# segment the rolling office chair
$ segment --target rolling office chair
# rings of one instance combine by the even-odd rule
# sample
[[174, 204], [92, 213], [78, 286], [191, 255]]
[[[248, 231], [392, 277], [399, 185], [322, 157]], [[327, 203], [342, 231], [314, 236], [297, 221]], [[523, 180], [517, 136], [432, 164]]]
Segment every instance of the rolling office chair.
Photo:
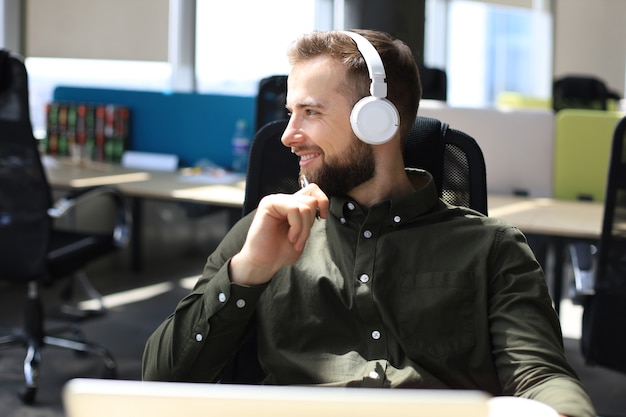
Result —
[[260, 128], [273, 121], [288, 118], [288, 112], [285, 106], [287, 90], [287, 75], [273, 75], [260, 80], [257, 95], [255, 99], [255, 134]]
[[604, 205], [604, 213], [601, 236], [595, 252], [595, 246], [579, 242], [570, 245], [570, 250], [575, 280], [575, 295], [584, 307], [581, 343], [582, 353], [588, 364], [601, 366], [626, 373], [626, 193], [626, 116], [617, 123], [613, 137]]
[[[62, 198], [53, 207], [51, 190], [45, 175], [36, 140], [33, 136], [28, 101], [28, 77], [22, 58], [5, 50], [0, 50], [0, 280], [10, 282], [14, 285], [25, 284], [24, 324], [22, 328], [3, 331], [0, 337], [0, 349], [20, 344], [26, 348], [24, 364], [25, 387], [19, 394], [24, 403], [33, 403], [37, 392], [41, 349], [45, 346], [52, 346], [101, 355], [105, 364], [105, 377], [115, 376], [116, 363], [104, 347], [85, 341], [75, 322], [91, 315], [98, 315], [104, 312], [104, 305], [100, 302], [100, 308], [90, 311], [65, 306], [66, 315], [73, 319], [73, 325], [53, 331], [44, 327], [44, 313], [39, 290], [40, 284], [50, 285], [61, 279], [73, 278], [81, 284], [88, 294], [97, 299], [99, 295], [86, 279], [82, 269], [90, 262], [125, 246], [129, 238], [130, 218], [123, 197], [112, 187], [91, 188]], [[55, 219], [70, 213], [75, 206], [99, 196], [110, 198], [115, 206], [112, 232], [82, 232], [70, 228], [60, 229], [55, 226]], [[70, 331], [74, 337], [64, 338], [59, 336]], [[73, 288], [74, 281], [68, 279], [68, 290]], [[96, 219], [100, 223], [105, 219]]]
[[609, 105], [609, 100], [619, 100], [619, 94], [609, 90], [604, 81], [592, 76], [582, 76], [569, 75], [554, 80], [552, 88], [552, 105], [554, 112], [567, 108], [596, 109], [594, 110], [607, 110]]
[[[404, 156], [406, 166], [426, 169], [432, 174], [442, 199], [450, 204], [468, 207], [487, 215], [487, 193], [485, 164], [481, 149], [472, 137], [447, 125], [436, 119], [418, 116], [405, 143]], [[247, 214], [254, 210], [263, 197], [272, 193], [293, 193], [300, 188], [298, 177], [299, 170], [298, 157], [280, 142], [280, 138], [287, 125], [288, 120], [279, 120], [267, 124], [258, 131], [252, 143], [249, 160], [243, 215]], [[257, 360], [256, 347], [256, 333], [252, 325], [242, 346], [222, 375], [221, 382], [254, 384], [263, 380], [263, 373]]]
[[447, 75], [444, 69], [426, 67], [422, 65], [419, 68], [420, 78], [422, 86], [422, 99], [428, 99], [442, 101], [447, 101]]

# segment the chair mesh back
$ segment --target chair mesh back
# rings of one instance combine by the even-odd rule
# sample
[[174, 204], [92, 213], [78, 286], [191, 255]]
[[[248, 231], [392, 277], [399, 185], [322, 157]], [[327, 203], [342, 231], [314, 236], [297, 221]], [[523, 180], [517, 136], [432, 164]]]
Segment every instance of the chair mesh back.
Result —
[[50, 227], [47, 211], [51, 204], [50, 192], [31, 127], [28, 102], [27, 74], [21, 58], [0, 50], [0, 140], [0, 279], [30, 279], [44, 274]]
[[425, 169], [432, 174], [442, 199], [449, 204], [471, 208], [487, 215], [487, 193], [485, 164], [481, 149], [473, 138], [462, 132], [451, 128], [437, 119], [418, 116], [406, 140], [404, 151], [405, 166]]
[[469, 163], [465, 152], [460, 148], [453, 144], [445, 144], [444, 171], [442, 190], [442, 199], [450, 204], [460, 206], [471, 207], [470, 198], [470, 188]]

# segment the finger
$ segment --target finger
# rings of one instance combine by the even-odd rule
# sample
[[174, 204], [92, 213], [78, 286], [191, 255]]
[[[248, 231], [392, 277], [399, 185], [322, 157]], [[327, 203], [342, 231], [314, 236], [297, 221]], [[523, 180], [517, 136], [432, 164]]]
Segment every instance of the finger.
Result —
[[289, 224], [288, 239], [293, 245], [295, 250], [302, 251], [310, 234], [310, 230], [315, 219], [315, 209], [311, 207], [310, 203], [308, 204], [300, 202], [289, 210], [288, 209], [287, 220]]
[[316, 183], [311, 183], [297, 192], [296, 194], [305, 195], [309, 196], [314, 197], [316, 206], [315, 211], [317, 217], [324, 218], [328, 218], [329, 204], [329, 200], [327, 196]]
[[314, 196], [317, 202], [317, 210], [316, 210], [318, 217], [325, 219], [328, 217], [329, 209], [329, 199], [325, 193], [318, 187], [314, 192]]

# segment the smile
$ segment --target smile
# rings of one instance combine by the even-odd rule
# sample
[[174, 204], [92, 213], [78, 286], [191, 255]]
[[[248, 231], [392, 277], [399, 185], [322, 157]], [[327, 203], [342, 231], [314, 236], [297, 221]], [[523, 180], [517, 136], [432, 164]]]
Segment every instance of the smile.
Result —
[[304, 155], [300, 156], [301, 161], [306, 161], [314, 158], [318, 156], [318, 154], [306, 154], [308, 155]]
[[306, 153], [297, 153], [300, 159], [300, 167], [304, 167], [311, 163], [322, 154], [318, 153], [320, 152], [308, 152]]

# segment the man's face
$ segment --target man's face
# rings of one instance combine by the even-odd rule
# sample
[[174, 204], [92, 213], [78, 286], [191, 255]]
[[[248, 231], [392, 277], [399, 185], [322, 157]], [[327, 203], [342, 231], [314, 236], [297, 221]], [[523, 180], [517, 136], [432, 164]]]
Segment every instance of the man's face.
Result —
[[375, 168], [374, 158], [371, 147], [357, 139], [351, 128], [349, 118], [352, 107], [349, 97], [340, 88], [345, 75], [344, 67], [328, 56], [320, 56], [294, 65], [288, 79], [287, 107], [291, 113], [289, 124], [281, 141], [300, 157], [300, 169], [310, 182], [315, 182], [327, 195], [344, 195], [357, 186], [373, 177]]

